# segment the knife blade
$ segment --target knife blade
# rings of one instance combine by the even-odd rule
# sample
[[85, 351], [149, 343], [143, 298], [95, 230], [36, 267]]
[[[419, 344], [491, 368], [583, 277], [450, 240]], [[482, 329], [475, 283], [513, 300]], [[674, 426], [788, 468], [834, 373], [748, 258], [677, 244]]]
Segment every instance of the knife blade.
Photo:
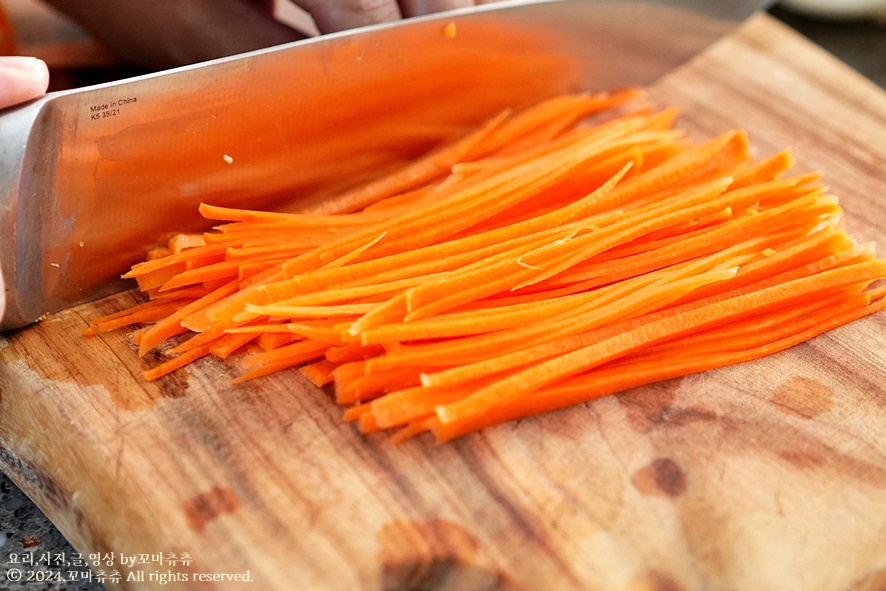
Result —
[[200, 202], [239, 207], [336, 211], [335, 193], [421, 151], [506, 107], [517, 108], [562, 92], [648, 84], [701, 51], [765, 5], [765, 0], [533, 0], [490, 4], [315, 38], [177, 69], [71, 91], [57, 92], [0, 116], [0, 331], [24, 326], [48, 314], [128, 287], [119, 278], [164, 231], [194, 231], [203, 227], [196, 209]]

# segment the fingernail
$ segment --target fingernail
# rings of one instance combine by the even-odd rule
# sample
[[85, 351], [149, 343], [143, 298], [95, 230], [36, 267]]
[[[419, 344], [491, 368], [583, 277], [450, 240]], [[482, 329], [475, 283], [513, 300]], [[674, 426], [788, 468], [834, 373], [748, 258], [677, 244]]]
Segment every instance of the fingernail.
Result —
[[34, 57], [26, 56], [0, 56], [0, 67], [5, 68], [22, 70], [26, 71], [35, 69], [39, 65], [41, 60]]

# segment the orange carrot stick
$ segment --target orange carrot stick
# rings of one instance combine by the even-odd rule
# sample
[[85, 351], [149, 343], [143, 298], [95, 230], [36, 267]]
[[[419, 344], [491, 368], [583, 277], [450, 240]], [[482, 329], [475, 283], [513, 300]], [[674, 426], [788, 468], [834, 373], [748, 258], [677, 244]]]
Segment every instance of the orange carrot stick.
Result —
[[886, 276], [886, 261], [873, 261], [834, 269], [712, 304], [614, 336], [602, 342], [587, 345], [572, 352], [541, 363], [483, 389], [460, 401], [437, 408], [437, 416], [443, 424], [478, 414], [503, 402], [515, 399], [520, 395], [623, 355], [634, 350], [748, 314], [750, 310], [757, 310], [786, 305], [836, 287], [870, 281]]

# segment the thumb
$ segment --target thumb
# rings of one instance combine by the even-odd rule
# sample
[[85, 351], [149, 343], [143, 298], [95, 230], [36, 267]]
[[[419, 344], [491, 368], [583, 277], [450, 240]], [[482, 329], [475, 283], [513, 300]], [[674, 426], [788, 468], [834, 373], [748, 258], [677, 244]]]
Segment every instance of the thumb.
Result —
[[0, 108], [4, 108], [28, 101], [42, 96], [47, 90], [49, 82], [49, 72], [45, 63], [37, 58], [18, 56], [0, 56]]

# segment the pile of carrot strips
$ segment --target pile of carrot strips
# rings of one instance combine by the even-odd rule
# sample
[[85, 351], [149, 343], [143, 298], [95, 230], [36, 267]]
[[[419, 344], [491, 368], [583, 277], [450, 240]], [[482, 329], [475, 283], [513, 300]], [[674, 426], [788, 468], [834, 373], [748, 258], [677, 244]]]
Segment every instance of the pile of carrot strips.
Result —
[[844, 229], [839, 203], [820, 182], [820, 174], [789, 174], [794, 164], [789, 151], [755, 159], [746, 133], [736, 129], [699, 144], [675, 127], [678, 111], [647, 106], [639, 89], [557, 96], [518, 112], [502, 111], [470, 133], [423, 156], [403, 168], [335, 197], [341, 213], [279, 213], [201, 205], [200, 214], [221, 224], [205, 234], [178, 234], [127, 273], [147, 296], [147, 302], [92, 322], [86, 334], [143, 324], [133, 335], [142, 355], [166, 344], [168, 359], [144, 373], [147, 380], [158, 379], [205, 356], [235, 357], [243, 371], [237, 383], [294, 367], [318, 387], [331, 385], [346, 417], [366, 433], [391, 430], [396, 442], [429, 431], [443, 442], [498, 423], [574, 405], [645, 384], [746, 361], [775, 353], [886, 307], [886, 260], [877, 259], [872, 244], [858, 244]]

